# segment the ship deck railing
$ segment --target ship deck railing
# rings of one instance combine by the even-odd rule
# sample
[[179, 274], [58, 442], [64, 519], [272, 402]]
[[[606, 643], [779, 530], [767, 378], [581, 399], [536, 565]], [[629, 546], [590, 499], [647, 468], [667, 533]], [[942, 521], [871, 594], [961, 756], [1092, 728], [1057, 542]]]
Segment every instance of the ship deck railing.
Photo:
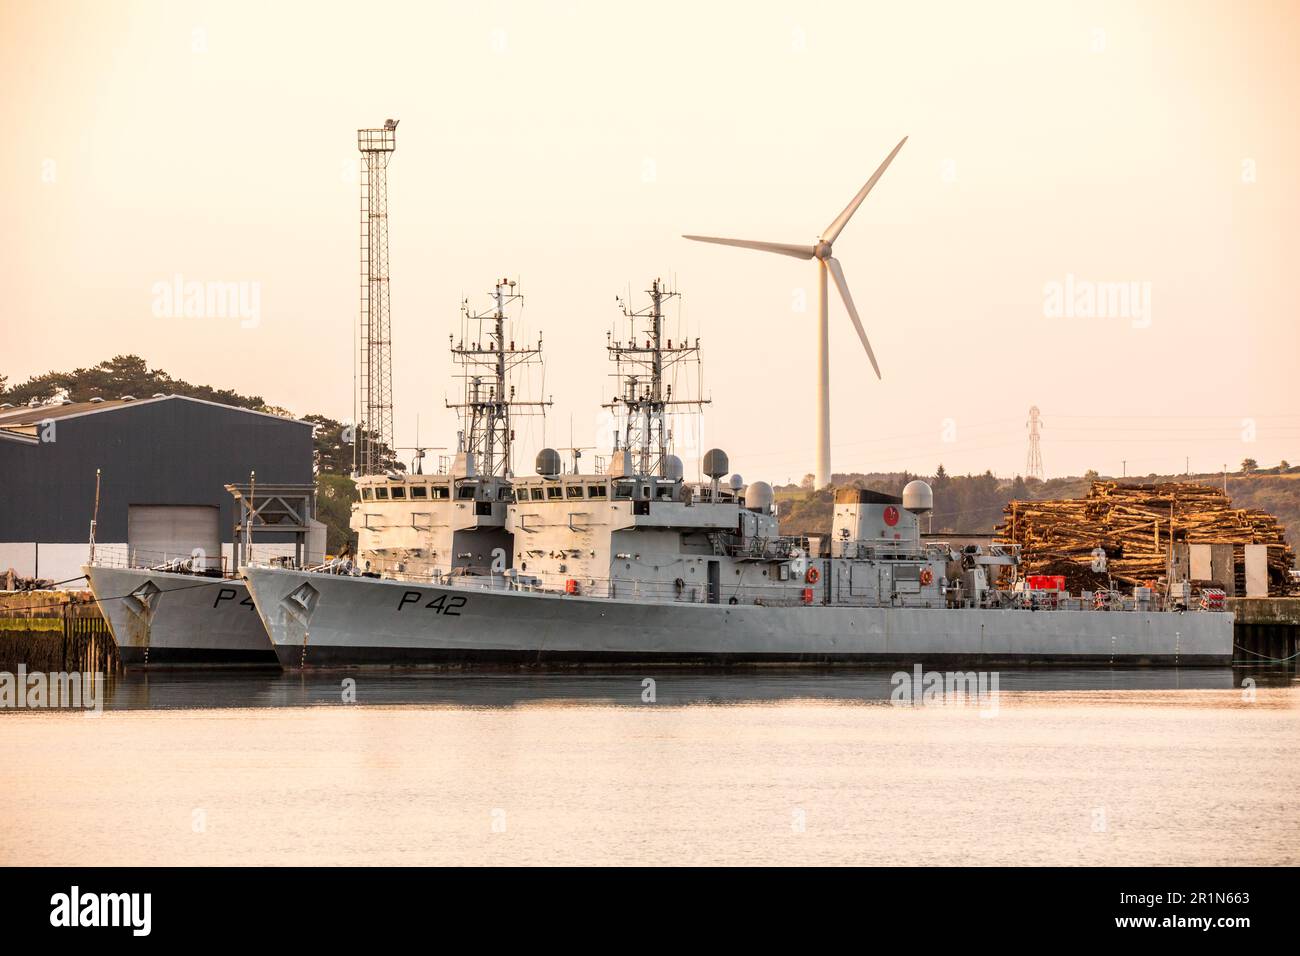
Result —
[[[624, 578], [540, 572], [525, 572], [520, 570], [494, 571], [489, 567], [461, 567], [450, 573], [440, 568], [414, 562], [386, 562], [370, 559], [364, 570], [347, 562], [332, 562], [305, 569], [310, 571], [348, 576], [363, 576], [419, 584], [483, 590], [497, 590], [669, 603], [708, 603], [709, 589], [707, 582], [681, 580], [649, 582]], [[781, 584], [761, 585], [744, 580], [739, 587], [719, 584], [719, 603], [726, 604], [734, 597], [747, 603], [804, 603], [801, 598], [804, 583], [792, 580]]]
[[[502, 572], [486, 567], [459, 568], [453, 574], [429, 565], [395, 561], [386, 567], [372, 560], [367, 576], [415, 584], [481, 590], [493, 590], [669, 604], [738, 604], [774, 607], [824, 606], [825, 592], [820, 586], [809, 587], [800, 578], [769, 585], [743, 580], [737, 583], [720, 582], [712, 602], [707, 581], [676, 579], [672, 581], [639, 581], [629, 578], [581, 576], [559, 573], [531, 573], [512, 569]], [[1106, 593], [1103, 606], [1098, 606], [1092, 593], [1070, 594], [1065, 592], [989, 589], [978, 604], [964, 603], [959, 606], [1043, 612], [1159, 612], [1172, 609], [1156, 595], [1146, 603], [1113, 591]], [[868, 600], [859, 595], [844, 595], [831, 606], [854, 607], [948, 608], [947, 597], [900, 592], [896, 595]], [[345, 560], [306, 569], [316, 572], [355, 576], [361, 571]], [[811, 601], [804, 597], [806, 589], [812, 592]]]
[[852, 560], [922, 560], [947, 555], [950, 550], [946, 544], [938, 542], [930, 542], [920, 543], [913, 541], [888, 538], [867, 538], [831, 542], [831, 557]]
[[[236, 579], [241, 575], [227, 554], [206, 554], [201, 548], [188, 551], [147, 549], [127, 544], [96, 544], [92, 556], [88, 553], [89, 563], [99, 567], [129, 570], [146, 570], [217, 578]], [[285, 551], [292, 551], [292, 543], [264, 543], [252, 547], [254, 558], [246, 563], [274, 566], [292, 566], [292, 556]]]
[[231, 578], [237, 576], [225, 555], [208, 555], [199, 549], [188, 552], [143, 549], [124, 544], [95, 545], [93, 555], [87, 562], [99, 567], [122, 569], [145, 570], [201, 576]]

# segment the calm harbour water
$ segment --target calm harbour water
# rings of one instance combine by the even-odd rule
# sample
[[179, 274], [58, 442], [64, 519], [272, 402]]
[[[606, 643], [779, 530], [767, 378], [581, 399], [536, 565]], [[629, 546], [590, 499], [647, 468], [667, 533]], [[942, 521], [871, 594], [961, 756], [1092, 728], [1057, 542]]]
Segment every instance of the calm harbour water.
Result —
[[[0, 760], [9, 771], [0, 794], [0, 864], [768, 864], [1300, 864], [1300, 685], [1291, 673], [1220, 669], [1000, 671], [997, 702], [902, 707], [889, 703], [891, 672], [844, 671], [354, 674], [131, 674], [114, 681], [101, 717], [52, 712], [0, 713]], [[643, 701], [645, 677], [654, 678], [655, 702]], [[355, 678], [355, 703], [343, 702], [348, 677]], [[1248, 676], [1257, 682], [1252, 701], [1240, 684]]]

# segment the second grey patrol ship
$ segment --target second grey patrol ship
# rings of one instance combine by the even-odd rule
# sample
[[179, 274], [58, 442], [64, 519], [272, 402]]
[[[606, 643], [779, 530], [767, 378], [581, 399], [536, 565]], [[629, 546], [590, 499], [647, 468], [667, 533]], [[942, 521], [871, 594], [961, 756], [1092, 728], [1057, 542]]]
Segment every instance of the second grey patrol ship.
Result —
[[706, 481], [688, 482], [670, 446], [669, 418], [674, 406], [691, 402], [673, 396], [668, 370], [698, 358], [698, 343], [664, 341], [662, 302], [672, 294], [655, 281], [646, 310], [625, 313], [633, 323], [630, 339], [608, 344], [620, 384], [613, 404], [623, 422], [607, 468], [583, 474], [564, 471], [558, 451], [543, 449], [533, 477], [511, 476], [510, 402], [500, 302], [489, 348], [464, 349], [463, 357], [496, 356], [493, 374], [467, 377], [463, 441], [449, 474], [374, 474], [361, 477], [351, 524], [359, 533], [358, 559], [305, 569], [249, 565], [243, 575], [281, 665], [287, 668], [464, 664], [801, 663], [1227, 663], [1232, 656], [1232, 614], [1195, 608], [1187, 588], [1129, 598], [1106, 592], [1073, 596], [1025, 590], [1014, 549], [955, 547], [922, 541], [919, 518], [934, 506], [929, 485], [915, 480], [898, 497], [852, 487], [836, 492], [831, 536], [825, 540], [780, 535], [773, 487], [732, 476], [726, 454], [714, 448], [701, 458]]

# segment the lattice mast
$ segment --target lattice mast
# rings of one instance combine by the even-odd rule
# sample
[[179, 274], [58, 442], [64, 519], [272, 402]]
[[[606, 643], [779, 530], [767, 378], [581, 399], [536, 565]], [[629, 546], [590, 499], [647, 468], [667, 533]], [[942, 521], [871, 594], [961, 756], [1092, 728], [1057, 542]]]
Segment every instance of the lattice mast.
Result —
[[361, 153], [360, 176], [360, 290], [358, 379], [354, 419], [357, 423], [353, 454], [353, 472], [358, 475], [382, 474], [386, 469], [386, 459], [393, 447], [393, 409], [388, 234], [387, 166], [394, 150], [397, 121], [389, 118], [381, 129], [358, 129], [358, 147]]
[[[611, 332], [607, 346], [608, 355], [616, 364], [617, 396], [603, 406], [623, 416], [621, 440], [624, 448], [632, 452], [634, 470], [640, 475], [663, 474], [663, 463], [673, 441], [667, 417], [671, 409], [686, 406], [701, 408], [709, 401], [701, 398], [678, 398], [673, 395], [673, 383], [666, 381], [667, 375], [679, 366], [694, 364], [698, 378], [700, 371], [700, 350], [698, 337], [693, 343], [682, 341], [675, 345], [663, 336], [663, 305], [680, 294], [669, 289], [657, 277], [647, 291], [651, 304], [634, 312], [620, 296], [616, 299], [630, 326], [630, 339], [626, 342], [614, 340]], [[615, 451], [621, 438], [616, 433]]]
[[1029, 419], [1026, 424], [1029, 431], [1029, 442], [1026, 467], [1026, 476], [1041, 480], [1045, 479], [1040, 449], [1040, 429], [1042, 425], [1039, 417], [1041, 412], [1037, 406], [1032, 406], [1029, 411]]
[[536, 348], [517, 346], [507, 327], [507, 312], [513, 306], [522, 305], [523, 295], [515, 291], [517, 282], [504, 278], [498, 281], [492, 294], [493, 308], [480, 314], [471, 311], [468, 300], [462, 303], [463, 328], [460, 341], [452, 340], [451, 349], [454, 359], [461, 366], [464, 380], [463, 400], [458, 403], [447, 402], [447, 407], [456, 409], [462, 420], [458, 451], [472, 454], [477, 475], [507, 478], [513, 476], [514, 415], [544, 414], [551, 400], [519, 400], [511, 380], [521, 368], [542, 365], [542, 338], [539, 332]]

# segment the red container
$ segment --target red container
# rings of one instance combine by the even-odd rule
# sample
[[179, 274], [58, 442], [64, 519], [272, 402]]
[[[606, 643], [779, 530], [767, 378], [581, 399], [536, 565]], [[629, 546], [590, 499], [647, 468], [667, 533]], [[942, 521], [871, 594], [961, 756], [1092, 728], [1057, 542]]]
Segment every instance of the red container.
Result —
[[811, 605], [813, 602], [813, 588], [804, 588], [802, 592], [802, 600], [805, 605]]
[[567, 579], [565, 590], [567, 594], [576, 595], [580, 594], [580, 587], [578, 581], [574, 579]]
[[1034, 590], [1065, 591], [1065, 577], [1062, 575], [1030, 575], [1026, 577], [1029, 589]]

